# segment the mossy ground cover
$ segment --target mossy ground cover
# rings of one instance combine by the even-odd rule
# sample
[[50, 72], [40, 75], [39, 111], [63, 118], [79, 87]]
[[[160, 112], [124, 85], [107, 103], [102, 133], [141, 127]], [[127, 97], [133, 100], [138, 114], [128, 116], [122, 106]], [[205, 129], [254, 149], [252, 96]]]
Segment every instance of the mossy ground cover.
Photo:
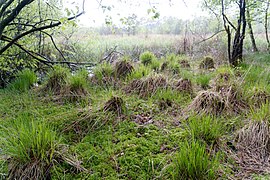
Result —
[[[270, 113], [268, 97], [270, 92], [269, 69], [268, 62], [262, 54], [258, 60], [255, 56], [249, 56], [245, 64], [236, 69], [224, 66], [213, 69], [199, 69], [199, 63], [194, 63], [189, 58], [170, 55], [161, 59], [156, 59], [154, 69], [151, 64], [133, 63], [134, 70], [125, 77], [118, 77], [113, 65], [105, 65], [110, 67], [109, 73], [100, 66], [96, 69], [92, 78], [81, 80], [83, 76], [77, 79], [84, 89], [87, 101], [63, 101], [55, 100], [53, 93], [41, 93], [43, 87], [33, 87], [28, 91], [17, 91], [13, 89], [6, 89], [0, 90], [0, 130], [14, 130], [14, 123], [35, 123], [45, 125], [62, 140], [54, 143], [63, 145], [55, 147], [55, 152], [66, 152], [74, 158], [70, 163], [64, 157], [61, 161], [53, 155], [50, 159], [55, 159], [55, 163], [50, 164], [50, 173], [45, 175], [52, 179], [197, 179], [206, 179], [250, 177], [269, 177], [266, 169], [260, 169], [260, 173], [256, 171], [256, 164], [247, 164], [249, 168], [254, 167], [254, 171], [245, 171], [237, 155], [242, 151], [236, 148], [245, 146], [245, 132], [248, 124], [253, 121], [261, 122], [268, 127]], [[0, 141], [0, 178], [14, 177], [11, 173], [10, 159], [14, 158], [11, 153], [6, 153], [5, 144]], [[191, 106], [201, 92], [210, 97], [213, 93], [221, 102], [210, 102], [211, 98], [207, 100], [208, 104], [204, 104], [202, 99], [199, 104]], [[185, 79], [192, 84], [192, 92], [179, 91], [175, 84]], [[234, 103], [245, 102], [245, 111], [236, 111], [225, 103]], [[142, 83], [137, 85], [137, 90], [126, 93], [125, 89], [130, 87], [130, 83], [135, 80]], [[149, 82], [157, 77], [163, 77], [167, 81], [161, 85]], [[109, 78], [119, 85], [116, 86], [103, 81], [104, 77]], [[190, 61], [191, 67], [181, 67], [180, 61]], [[236, 138], [241, 131], [241, 144], [239, 145]], [[37, 144], [32, 150], [43, 152]], [[233, 97], [234, 101], [227, 100], [225, 94]], [[167, 62], [168, 66], [162, 70], [162, 62]], [[1, 139], [8, 139], [4, 133], [0, 133]], [[259, 59], [264, 59], [263, 63], [258, 63]], [[214, 109], [218, 109], [218, 113], [212, 113]], [[156, 89], [150, 93], [145, 91]], [[93, 84], [93, 77], [97, 78]], [[237, 91], [231, 88], [236, 86]], [[246, 158], [240, 160], [247, 162]], [[20, 138], [14, 142], [20, 142]], [[257, 92], [261, 93], [255, 96]]]

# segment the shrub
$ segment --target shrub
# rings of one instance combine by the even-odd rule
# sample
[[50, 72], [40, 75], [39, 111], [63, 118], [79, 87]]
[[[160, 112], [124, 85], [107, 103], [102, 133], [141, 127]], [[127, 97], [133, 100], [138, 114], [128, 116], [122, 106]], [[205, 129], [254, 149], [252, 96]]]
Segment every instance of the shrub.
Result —
[[186, 142], [183, 142], [180, 146], [180, 150], [176, 156], [176, 158], [174, 161], [174, 179], [215, 179], [216, 177], [215, 169], [217, 168], [218, 164], [217, 158], [213, 158], [213, 160], [212, 161], [210, 156], [206, 151], [206, 147], [195, 141], [192, 141], [190, 144], [187, 140]]
[[16, 74], [16, 78], [10, 85], [10, 87], [14, 89], [19, 91], [24, 92], [30, 89], [31, 85], [32, 87], [34, 83], [37, 82], [37, 78], [36, 74], [32, 71], [28, 69], [26, 69], [21, 71]]
[[144, 65], [148, 65], [152, 63], [152, 61], [156, 58], [154, 54], [151, 52], [147, 51], [143, 53], [140, 55], [140, 60]]

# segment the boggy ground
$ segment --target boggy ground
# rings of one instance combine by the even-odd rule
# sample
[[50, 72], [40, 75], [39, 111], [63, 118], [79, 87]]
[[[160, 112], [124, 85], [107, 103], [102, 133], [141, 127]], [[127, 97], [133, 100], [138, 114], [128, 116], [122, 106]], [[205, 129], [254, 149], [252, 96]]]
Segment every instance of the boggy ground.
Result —
[[244, 63], [236, 69], [225, 65], [220, 66], [210, 63], [194, 61], [185, 56], [168, 55], [160, 59], [155, 58], [149, 51], [140, 56], [141, 62], [132, 62], [126, 57], [113, 64], [101, 64], [94, 69], [90, 77], [84, 70], [72, 76], [67, 70], [60, 67], [49, 73], [48, 78], [40, 86], [25, 90], [19, 89], [14, 85], [0, 91], [0, 119], [1, 123], [0, 144], [0, 178], [19, 179], [31, 179], [31, 177], [53, 179], [230, 179], [258, 179], [269, 178], [270, 166], [269, 160], [270, 146], [269, 142], [270, 98], [270, 64], [268, 55], [260, 54], [247, 56]]

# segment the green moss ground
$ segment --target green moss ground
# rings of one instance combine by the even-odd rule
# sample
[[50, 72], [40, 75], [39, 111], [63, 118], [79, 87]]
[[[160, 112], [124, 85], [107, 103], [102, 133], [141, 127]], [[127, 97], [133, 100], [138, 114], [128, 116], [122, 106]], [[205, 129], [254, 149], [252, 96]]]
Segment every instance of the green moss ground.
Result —
[[[205, 128], [195, 128], [201, 125], [198, 121], [209, 116], [196, 116], [186, 121], [182, 114], [182, 110], [188, 106], [194, 97], [188, 94], [179, 92], [173, 89], [159, 90], [149, 98], [141, 98], [136, 94], [126, 94], [122, 87], [116, 88], [111, 87], [107, 88], [89, 83], [87, 89], [89, 93], [89, 103], [59, 103], [46, 100], [33, 89], [27, 92], [19, 92], [12, 90], [0, 90], [0, 120], [1, 128], [9, 126], [10, 122], [19, 119], [28, 119], [50, 125], [57, 134], [62, 137], [64, 142], [77, 157], [88, 172], [77, 172], [64, 163], [57, 164], [52, 171], [52, 179], [180, 179], [186, 179], [178, 174], [175, 163], [184, 142], [199, 141], [210, 153], [209, 159], [215, 163], [215, 176], [204, 176], [213, 178], [233, 176], [234, 170], [238, 168], [233, 161], [228, 160], [222, 149], [222, 145], [232, 141], [235, 132], [243, 126], [248, 118], [252, 117], [252, 113], [215, 117], [210, 117], [209, 125], [204, 124]], [[227, 67], [219, 68], [214, 71], [180, 69], [178, 74], [166, 70], [165, 74], [171, 81], [186, 77], [192, 81], [195, 94], [203, 89], [202, 85], [207, 88], [218, 72], [229, 71], [233, 74], [234, 81], [241, 81], [241, 87], [247, 99], [253, 87], [262, 88], [270, 94], [270, 85], [269, 60], [264, 59], [266, 55], [259, 55], [257, 60], [255, 55], [248, 57], [247, 62], [237, 69], [231, 69]], [[112, 112], [103, 112], [104, 104], [113, 96], [117, 96], [122, 98], [124, 102], [124, 113], [119, 117]], [[0, 148], [0, 179], [7, 175], [7, 164]], [[90, 117], [79, 124], [79, 130], [70, 125], [74, 122], [81, 120], [85, 112]], [[146, 117], [151, 124], [140, 124], [135, 120], [139, 117]], [[164, 109], [160, 108], [160, 103], [166, 99], [173, 103]], [[133, 77], [128, 77], [127, 81], [121, 80], [125, 86]], [[253, 176], [259, 179], [264, 178], [261, 174]], [[238, 71], [244, 79], [236, 78]], [[204, 136], [211, 139], [210, 143], [205, 141]], [[215, 124], [215, 128], [211, 128], [211, 124]], [[98, 126], [92, 124], [97, 122]]]

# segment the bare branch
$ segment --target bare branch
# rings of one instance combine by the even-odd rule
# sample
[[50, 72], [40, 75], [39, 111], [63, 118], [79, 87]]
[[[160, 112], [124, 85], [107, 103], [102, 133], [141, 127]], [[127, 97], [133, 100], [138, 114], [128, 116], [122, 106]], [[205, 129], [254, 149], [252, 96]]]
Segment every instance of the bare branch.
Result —
[[51, 41], [53, 44], [53, 45], [55, 48], [60, 54], [62, 58], [66, 61], [67, 61], [62, 52], [57, 46], [52, 36], [52, 35], [49, 34], [49, 33], [42, 31], [40, 31], [50, 37]]
[[220, 30], [218, 31], [209, 37], [202, 40], [194, 44], [199, 44], [204, 42], [214, 37], [220, 33], [226, 31], [224, 30]]
[[[49, 25], [41, 26], [43, 27], [34, 28], [21, 34], [16, 37], [0, 50], [0, 55], [4, 52], [10, 47], [17, 41], [23, 37], [30, 34], [34, 32], [40, 31], [53, 28], [58, 26], [62, 24], [59, 20], [57, 23], [52, 24], [52, 23]], [[80, 13], [74, 16], [67, 19], [69, 21], [73, 20], [75, 19], [85, 13], [83, 12]]]
[[9, 23], [15, 19], [23, 8], [27, 5], [33, 2], [35, 0], [24, 0], [20, 2], [12, 11], [7, 17], [0, 22], [0, 36], [1, 36], [4, 29]]
[[4, 5], [1, 9], [0, 13], [0, 17], [2, 17], [3, 14], [6, 9], [10, 6], [13, 1], [14, 0], [10, 0], [6, 2], [7, 3], [2, 5]]
[[[42, 56], [42, 55], [32, 51], [28, 50], [25, 48], [20, 44], [15, 42], [16, 43], [12, 43], [21, 49], [29, 55], [40, 62], [45, 64], [51, 66], [50, 64], [59, 64], [76, 65], [90, 65], [92, 66], [96, 64], [89, 62], [78, 62], [62, 61], [52, 61], [47, 58], [48, 57]], [[8, 42], [12, 41], [12, 39], [8, 37], [3, 35], [0, 40]]]

